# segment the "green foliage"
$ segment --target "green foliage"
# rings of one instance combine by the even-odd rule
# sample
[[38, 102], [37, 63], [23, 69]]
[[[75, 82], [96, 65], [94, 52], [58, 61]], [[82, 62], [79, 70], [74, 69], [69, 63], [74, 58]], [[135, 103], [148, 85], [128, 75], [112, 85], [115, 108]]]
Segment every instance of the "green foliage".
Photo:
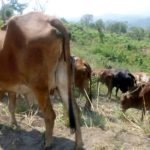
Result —
[[82, 127], [83, 125], [87, 127], [99, 127], [103, 129], [104, 129], [106, 124], [106, 120], [104, 116], [95, 111], [91, 111], [83, 110], [81, 112], [81, 123]]
[[68, 26], [69, 29], [71, 33], [71, 40], [76, 43], [80, 45], [86, 45], [90, 42], [92, 42], [91, 39], [94, 39], [94, 41], [96, 36], [97, 38], [97, 34], [98, 34], [95, 30], [82, 25], [83, 24], [73, 24], [69, 23]]
[[0, 16], [4, 23], [5, 21], [6, 23], [6, 19], [7, 20], [12, 16], [16, 13], [14, 12], [20, 13], [18, 14], [22, 14], [23, 10], [27, 7], [27, 4], [25, 3], [19, 3], [18, 0], [8, 0], [6, 4], [5, 4], [3, 0], [2, 2], [2, 6], [0, 10]]
[[99, 40], [99, 33], [96, 28], [90, 27], [91, 26], [88, 27], [80, 23], [67, 23], [67, 25], [71, 33], [71, 46], [73, 54], [79, 56], [84, 59], [90, 64], [92, 68], [100, 68], [108, 66], [112, 66], [114, 68], [126, 68], [132, 71], [145, 71], [150, 72], [150, 54], [149, 52], [145, 53], [144, 53], [143, 49], [150, 49], [150, 46], [149, 37], [144, 35], [143, 40], [138, 41], [140, 40], [135, 39], [130, 36], [129, 35], [130, 29], [128, 33], [124, 34], [108, 32], [107, 28], [104, 32], [105, 34], [103, 41]]
[[114, 33], [118, 33], [118, 34], [122, 33], [126, 33], [127, 31], [127, 27], [126, 23], [120, 22], [117, 22], [109, 24], [107, 28], [110, 32]]
[[23, 10], [27, 7], [27, 3], [19, 3], [18, 0], [9, 0], [9, 2], [10, 4], [13, 9], [14, 10], [18, 12], [20, 14], [22, 14]]
[[102, 19], [99, 19], [95, 22], [97, 29], [105, 30], [105, 24]]
[[81, 23], [82, 24], [86, 26], [90, 26], [93, 22], [93, 15], [91, 14], [87, 14], [83, 16], [82, 16], [80, 21]]
[[134, 27], [130, 28], [130, 29], [128, 33], [128, 37], [129, 36], [134, 39], [138, 40], [142, 40], [144, 38], [145, 34], [144, 29], [139, 27]]
[[13, 16], [14, 12], [12, 6], [9, 4], [4, 4], [1, 9], [0, 12], [0, 14], [1, 18], [4, 22], [12, 16]]

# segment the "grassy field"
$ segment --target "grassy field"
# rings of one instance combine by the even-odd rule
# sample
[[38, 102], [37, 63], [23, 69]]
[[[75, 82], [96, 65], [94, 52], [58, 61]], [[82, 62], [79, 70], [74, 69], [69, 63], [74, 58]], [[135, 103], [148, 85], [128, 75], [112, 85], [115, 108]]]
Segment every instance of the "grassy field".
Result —
[[[101, 84], [100, 91], [100, 96], [97, 97], [96, 85], [93, 82], [92, 88], [93, 98], [92, 111], [88, 111], [84, 109], [85, 101], [85, 96], [79, 96], [77, 89], [75, 92], [76, 99], [80, 109], [82, 133], [85, 147], [86, 150], [149, 150], [150, 144], [150, 115], [147, 113], [143, 122], [140, 120], [141, 116], [141, 110], [129, 109], [125, 114], [121, 111], [120, 104], [120, 99], [121, 91], [116, 98], [113, 90], [112, 100], [108, 100], [105, 95], [107, 91], [105, 86]], [[77, 24], [69, 23], [68, 26], [72, 34], [71, 41], [71, 48], [72, 54], [80, 57], [86, 60], [90, 64], [92, 68], [102, 68], [111, 66], [114, 68], [122, 68], [129, 69], [131, 72], [142, 71], [150, 73], [150, 41], [148, 37], [144, 37], [141, 41], [133, 39], [126, 34], [119, 34], [106, 32], [102, 43], [97, 30]], [[10, 127], [9, 122], [9, 115], [6, 98], [4, 98], [4, 103], [0, 103], [0, 149], [8, 150], [12, 149], [17, 150], [17, 149], [22, 150], [26, 149], [31, 150], [42, 150], [44, 145], [43, 133], [45, 129], [42, 114], [39, 112], [37, 104], [33, 109], [29, 109], [26, 100], [18, 98], [18, 101], [16, 111], [17, 120], [21, 129], [17, 130], [17, 131]], [[54, 132], [54, 148], [51, 150], [58, 150], [62, 149], [69, 150], [73, 149], [74, 143], [74, 136], [69, 134], [68, 127], [68, 120], [63, 109], [63, 106], [60, 100], [53, 102], [56, 117]]]
[[98, 32], [94, 29], [82, 26], [76, 27], [78, 25], [72, 25], [71, 24], [70, 29], [72, 36], [72, 42], [71, 44], [72, 54], [79, 56], [84, 59], [88, 61], [92, 68], [99, 68], [104, 67], [111, 66], [114, 68], [126, 68], [132, 71], [141, 71], [150, 72], [150, 43], [150, 39], [146, 37], [142, 40], [137, 40], [133, 39], [126, 34], [106, 33], [105, 34], [103, 43], [100, 41]]

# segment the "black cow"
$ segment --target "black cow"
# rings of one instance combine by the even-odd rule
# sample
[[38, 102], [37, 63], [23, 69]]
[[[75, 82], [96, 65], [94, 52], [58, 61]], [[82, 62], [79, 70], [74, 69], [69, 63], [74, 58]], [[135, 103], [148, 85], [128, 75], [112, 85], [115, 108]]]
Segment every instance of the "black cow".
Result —
[[118, 69], [111, 69], [113, 75], [112, 84], [110, 84], [110, 89], [108, 97], [109, 96], [110, 99], [111, 97], [112, 90], [115, 86], [116, 88], [116, 96], [117, 98], [117, 94], [119, 89], [124, 93], [128, 91], [128, 90], [132, 90], [133, 88], [134, 86], [135, 88], [136, 82], [135, 78], [128, 70]]

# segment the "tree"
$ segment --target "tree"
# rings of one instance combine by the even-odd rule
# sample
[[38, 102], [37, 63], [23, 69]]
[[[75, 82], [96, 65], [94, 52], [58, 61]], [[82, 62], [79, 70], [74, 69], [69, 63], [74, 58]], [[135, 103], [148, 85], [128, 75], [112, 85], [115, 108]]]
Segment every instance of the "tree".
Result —
[[85, 14], [87, 15], [82, 16], [80, 21], [81, 23], [82, 24], [86, 26], [90, 26], [93, 22], [93, 15], [89, 14]]
[[27, 7], [27, 3], [19, 3], [18, 0], [9, 0], [9, 2], [12, 7], [16, 12], [17, 10], [17, 13], [22, 14], [24, 9]]
[[119, 34], [123, 33], [127, 33], [127, 24], [123, 22], [117, 22], [113, 23], [110, 23], [107, 28], [110, 32], [118, 33]]
[[150, 38], [150, 27], [149, 27], [145, 29], [145, 33], [148, 38]]
[[2, 19], [5, 24], [6, 20], [8, 20], [12, 15], [13, 17], [14, 12], [12, 6], [9, 4], [4, 4], [1, 9], [0, 12], [1, 19]]
[[95, 23], [95, 24], [98, 30], [98, 28], [101, 28], [101, 30], [105, 30], [105, 25], [102, 19], [98, 19]]
[[98, 19], [95, 23], [96, 28], [99, 34], [99, 37], [102, 43], [104, 42], [104, 35], [105, 25], [102, 19]]
[[7, 20], [12, 16], [16, 13], [15, 12], [19, 14], [22, 14], [23, 10], [27, 7], [27, 4], [25, 3], [20, 3], [16, 0], [7, 0], [7, 4], [6, 2], [5, 4], [3, 0], [1, 0], [2, 4], [1, 10], [0, 11], [0, 15], [4, 23], [7, 21], [5, 20]]
[[61, 21], [64, 23], [68, 23], [68, 22], [65, 18], [61, 18]]
[[96, 29], [98, 30], [99, 36], [100, 39], [103, 44], [104, 42], [104, 33], [101, 28]]
[[128, 33], [129, 36], [134, 39], [139, 40], [139, 41], [143, 39], [145, 35], [145, 32], [143, 28], [139, 27], [131, 27]]
[[48, 0], [47, 1], [39, 0], [34, 0], [34, 9], [33, 7], [34, 11], [38, 11], [45, 12], [46, 6], [48, 2]]

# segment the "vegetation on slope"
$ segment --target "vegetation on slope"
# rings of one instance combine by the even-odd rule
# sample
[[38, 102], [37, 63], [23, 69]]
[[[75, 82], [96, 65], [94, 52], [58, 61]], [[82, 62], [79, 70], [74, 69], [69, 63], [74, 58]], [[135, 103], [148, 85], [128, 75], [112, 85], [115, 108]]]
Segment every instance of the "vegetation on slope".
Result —
[[150, 47], [150, 40], [146, 33], [146, 29], [142, 29], [143, 34], [139, 35], [138, 30], [142, 28], [135, 27], [137, 30], [129, 31], [125, 33], [116, 33], [116, 29], [114, 32], [108, 30], [102, 31], [104, 36], [103, 35], [103, 40], [101, 40], [100, 34], [97, 29], [97, 27], [89, 26], [79, 23], [67, 23], [67, 25], [71, 33], [71, 38], [72, 44], [71, 42], [72, 53], [83, 58], [89, 62], [93, 68], [98, 68], [111, 66], [114, 68], [127, 68], [132, 71], [143, 71], [150, 72], [150, 53], [149, 55]]

